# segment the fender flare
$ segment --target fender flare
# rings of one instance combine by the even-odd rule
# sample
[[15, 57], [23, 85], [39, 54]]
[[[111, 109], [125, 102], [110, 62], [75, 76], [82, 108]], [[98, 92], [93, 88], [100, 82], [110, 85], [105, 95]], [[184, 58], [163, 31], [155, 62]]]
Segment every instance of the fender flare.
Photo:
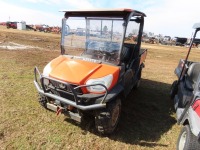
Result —
[[108, 94], [105, 100], [105, 102], [108, 102], [113, 100], [118, 96], [124, 97], [124, 88], [121, 84], [117, 84]]
[[196, 136], [200, 135], [200, 133], [199, 128], [195, 127], [198, 126], [193, 122], [194, 120], [193, 121], [194, 118], [189, 115], [194, 115], [190, 113], [192, 113], [191, 110], [192, 112], [191, 108], [192, 110], [191, 106], [188, 111], [186, 116], [185, 116], [181, 122], [181, 124], [186, 125], [188, 124], [190, 126], [191, 130], [192, 133]]

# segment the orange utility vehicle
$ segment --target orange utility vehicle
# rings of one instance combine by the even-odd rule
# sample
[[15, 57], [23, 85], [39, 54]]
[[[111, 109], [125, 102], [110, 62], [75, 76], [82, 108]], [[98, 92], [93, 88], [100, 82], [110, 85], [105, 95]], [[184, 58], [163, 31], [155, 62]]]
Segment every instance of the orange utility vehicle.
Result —
[[[141, 39], [143, 31], [144, 20], [145, 14], [136, 10], [128, 9], [114, 9], [112, 10], [90, 10], [66, 11], [62, 22], [61, 47], [61, 55], [50, 62], [45, 66], [42, 75], [39, 71], [37, 67], [34, 69], [35, 77], [34, 83], [40, 96], [39, 101], [43, 107], [57, 112], [57, 114], [61, 113], [66, 114], [75, 120], [81, 122], [84, 116], [93, 116], [95, 119], [95, 126], [99, 133], [106, 134], [112, 133], [115, 129], [119, 121], [121, 110], [121, 101], [124, 100], [131, 91], [139, 86], [142, 71], [147, 53], [147, 49], [141, 49]], [[137, 37], [136, 40], [125, 41], [126, 38], [130, 33]]]

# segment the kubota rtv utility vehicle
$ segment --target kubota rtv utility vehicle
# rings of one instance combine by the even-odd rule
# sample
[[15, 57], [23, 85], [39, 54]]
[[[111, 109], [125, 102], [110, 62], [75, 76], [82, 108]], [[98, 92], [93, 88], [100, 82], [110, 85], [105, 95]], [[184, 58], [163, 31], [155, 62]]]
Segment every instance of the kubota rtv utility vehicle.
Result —
[[175, 74], [177, 75], [178, 79], [179, 80], [174, 81], [172, 85], [171, 92], [171, 98], [174, 99], [174, 104], [177, 116], [177, 120], [178, 124], [180, 124], [184, 125], [180, 133], [177, 144], [177, 150], [199, 150], [200, 148], [200, 62], [188, 60], [189, 55], [194, 42], [198, 31], [200, 31], [200, 23], [198, 23], [193, 26], [195, 28], [195, 32], [190, 44], [190, 46], [187, 55], [185, 59], [181, 59], [178, 65], [178, 66], [175, 70]]
[[[113, 132], [117, 125], [120, 117], [121, 109], [121, 101], [126, 98], [133, 88], [137, 88], [139, 85], [142, 71], [147, 53], [147, 49], [141, 49], [141, 40], [143, 29], [145, 14], [141, 12], [130, 9], [115, 9], [113, 10], [90, 10], [68, 11], [64, 11], [65, 13], [62, 23], [61, 48], [61, 55], [50, 62], [45, 66], [42, 75], [36, 67], [35, 69], [35, 78], [34, 83], [40, 96], [39, 101], [45, 108], [61, 113], [67, 114], [73, 119], [77, 121], [81, 121], [83, 117], [89, 115], [95, 117], [95, 124], [98, 132], [105, 134]], [[128, 43], [124, 40], [130, 33], [134, 34], [137, 39]]]

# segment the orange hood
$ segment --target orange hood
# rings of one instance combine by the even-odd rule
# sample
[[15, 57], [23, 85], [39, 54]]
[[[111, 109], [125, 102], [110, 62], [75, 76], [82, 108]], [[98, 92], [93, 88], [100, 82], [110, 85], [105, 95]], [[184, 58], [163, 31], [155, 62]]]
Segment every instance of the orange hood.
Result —
[[120, 67], [103, 64], [96, 63], [75, 58], [61, 55], [61, 56], [58, 57], [50, 62], [44, 69], [44, 70], [43, 74], [69, 83], [81, 85], [85, 84], [86, 81], [90, 79], [100, 78], [110, 74], [114, 75], [113, 76], [113, 80], [110, 88], [115, 85], [118, 79], [119, 73], [119, 68]]

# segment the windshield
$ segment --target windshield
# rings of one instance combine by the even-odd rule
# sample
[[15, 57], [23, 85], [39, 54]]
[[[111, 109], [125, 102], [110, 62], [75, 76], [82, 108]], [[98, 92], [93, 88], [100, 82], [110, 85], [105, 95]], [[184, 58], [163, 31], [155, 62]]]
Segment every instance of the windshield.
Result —
[[123, 37], [123, 25], [124, 21], [119, 19], [97, 18], [86, 18], [84, 17], [80, 18], [70, 17], [63, 22], [62, 35], [62, 45], [64, 48], [67, 54], [78, 55], [82, 54], [82, 57], [85, 57], [94, 59], [115, 64], [117, 65], [119, 62], [119, 52], [121, 48], [121, 45]]

